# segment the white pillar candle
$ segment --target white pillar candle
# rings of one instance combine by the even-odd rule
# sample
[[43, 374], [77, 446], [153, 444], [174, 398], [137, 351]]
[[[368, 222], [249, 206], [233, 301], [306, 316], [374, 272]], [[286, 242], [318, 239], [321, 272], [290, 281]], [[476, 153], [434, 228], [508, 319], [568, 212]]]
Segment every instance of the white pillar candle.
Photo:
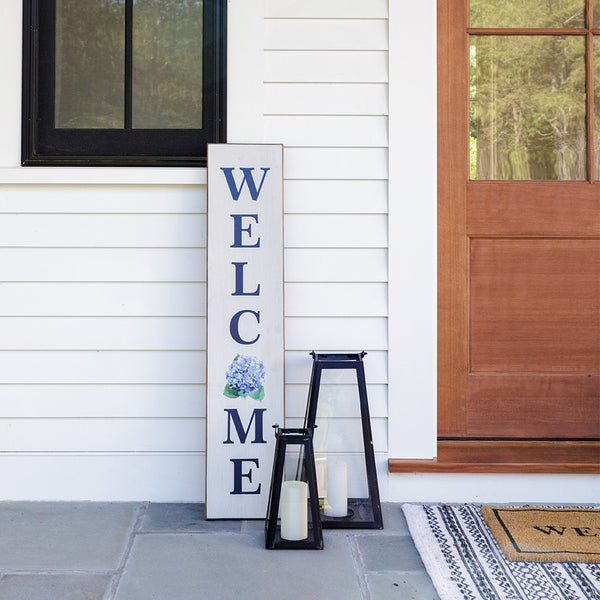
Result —
[[328, 459], [327, 464], [327, 494], [324, 511], [325, 516], [338, 517], [346, 517], [348, 512], [347, 509], [348, 490], [347, 479], [347, 465], [345, 461], [334, 459]]
[[281, 524], [281, 538], [287, 540], [293, 541], [306, 539], [308, 535], [307, 512], [308, 486], [306, 482], [292, 480], [283, 482], [281, 492], [280, 506]]

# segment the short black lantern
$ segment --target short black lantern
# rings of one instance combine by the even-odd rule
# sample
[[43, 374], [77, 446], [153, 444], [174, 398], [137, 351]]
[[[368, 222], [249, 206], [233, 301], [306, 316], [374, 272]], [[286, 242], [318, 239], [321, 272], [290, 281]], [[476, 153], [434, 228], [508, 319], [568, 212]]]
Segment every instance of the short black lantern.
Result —
[[[315, 433], [314, 446], [317, 468], [318, 487], [321, 498], [321, 522], [323, 528], [344, 528], [383, 529], [383, 524], [368, 403], [363, 359], [367, 352], [340, 354], [318, 354], [312, 351], [313, 364], [304, 425], [309, 431], [318, 426]], [[321, 403], [319, 397], [323, 374], [327, 370], [354, 370], [356, 374], [360, 412], [361, 433], [358, 429], [358, 419], [346, 418], [354, 415], [355, 406], [348, 407], [352, 397], [336, 398], [330, 403], [325, 397]], [[327, 385], [329, 389], [341, 387], [337, 385]], [[329, 375], [343, 375], [340, 371]], [[352, 432], [355, 423], [357, 430]], [[336, 380], [329, 383], [340, 383]], [[362, 432], [362, 448], [360, 440]]]
[[265, 545], [267, 549], [323, 549], [323, 541], [312, 439], [312, 429], [281, 429], [275, 424], [276, 446], [265, 527]]

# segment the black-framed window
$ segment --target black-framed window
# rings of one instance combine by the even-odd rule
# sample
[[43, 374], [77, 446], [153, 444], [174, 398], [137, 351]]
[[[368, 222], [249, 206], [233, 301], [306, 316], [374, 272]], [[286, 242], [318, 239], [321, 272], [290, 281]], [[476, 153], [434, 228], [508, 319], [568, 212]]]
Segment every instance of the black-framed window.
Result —
[[225, 141], [225, 82], [226, 0], [24, 0], [23, 116], [22, 165], [159, 166], [200, 166], [206, 163], [207, 143]]

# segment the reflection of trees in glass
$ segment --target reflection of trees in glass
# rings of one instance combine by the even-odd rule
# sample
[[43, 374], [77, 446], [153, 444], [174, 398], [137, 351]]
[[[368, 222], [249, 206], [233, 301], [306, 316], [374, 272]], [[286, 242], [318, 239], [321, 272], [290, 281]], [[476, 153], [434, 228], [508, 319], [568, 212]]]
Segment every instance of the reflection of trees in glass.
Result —
[[55, 118], [56, 126], [62, 128], [122, 128], [124, 116], [123, 96], [124, 92], [124, 0], [56, 0], [56, 19]]
[[498, 27], [579, 28], [584, 27], [585, 21], [585, 0], [470, 0], [470, 27]]
[[[594, 129], [594, 156], [596, 165], [594, 178], [600, 179], [600, 36], [594, 37], [594, 112], [595, 116]], [[600, 0], [597, 0], [596, 7], [600, 13]], [[598, 25], [600, 25], [600, 14], [598, 16]]]
[[[137, 128], [202, 128], [202, 96], [203, 0], [133, 0], [133, 101], [132, 114], [133, 126]], [[125, 0], [56, 0], [56, 65], [55, 118], [57, 126], [63, 128], [124, 128], [125, 107]]]
[[133, 48], [133, 127], [138, 128], [202, 128], [202, 27], [203, 5], [201, 0], [134, 0]]
[[477, 139], [477, 179], [503, 179], [507, 180], [540, 179], [584, 179], [586, 175], [585, 80], [585, 41], [582, 36], [472, 36], [471, 75], [471, 136]]

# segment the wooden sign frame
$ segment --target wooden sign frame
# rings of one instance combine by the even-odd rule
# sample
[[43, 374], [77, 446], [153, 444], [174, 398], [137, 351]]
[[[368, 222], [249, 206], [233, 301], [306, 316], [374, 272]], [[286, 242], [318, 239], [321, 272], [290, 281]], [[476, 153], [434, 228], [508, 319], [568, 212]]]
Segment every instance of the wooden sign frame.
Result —
[[207, 346], [206, 455], [206, 518], [265, 518], [267, 507], [275, 444], [272, 425], [284, 423], [284, 313], [283, 290], [283, 146], [275, 144], [210, 144], [208, 150]]

